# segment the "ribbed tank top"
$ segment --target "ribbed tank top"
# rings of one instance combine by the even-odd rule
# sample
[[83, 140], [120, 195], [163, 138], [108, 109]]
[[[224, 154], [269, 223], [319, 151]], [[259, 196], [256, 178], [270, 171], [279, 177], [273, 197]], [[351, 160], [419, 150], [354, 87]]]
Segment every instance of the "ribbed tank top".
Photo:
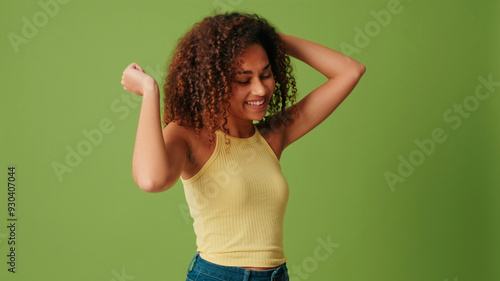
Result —
[[[218, 265], [245, 267], [277, 267], [286, 261], [283, 245], [283, 228], [284, 216], [289, 194], [288, 184], [282, 172], [279, 161], [271, 148], [255, 127], [255, 134], [249, 138], [237, 138], [226, 135], [220, 131], [216, 131], [216, 143], [214, 152], [199, 172], [188, 180], [182, 179], [186, 199], [194, 222], [193, 225], [196, 236], [197, 250], [202, 258]], [[230, 145], [226, 144], [226, 138], [230, 140]]]

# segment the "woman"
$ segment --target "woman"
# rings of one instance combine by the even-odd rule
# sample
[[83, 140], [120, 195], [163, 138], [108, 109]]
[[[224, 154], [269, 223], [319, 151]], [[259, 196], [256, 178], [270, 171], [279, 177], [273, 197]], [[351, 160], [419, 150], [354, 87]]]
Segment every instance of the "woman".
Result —
[[[351, 92], [365, 71], [365, 67], [353, 59], [338, 52], [307, 40], [279, 33], [265, 20], [256, 15], [230, 13], [206, 18], [196, 25], [180, 40], [169, 66], [165, 86], [163, 129], [160, 120], [160, 96], [157, 83], [135, 62], [128, 66], [122, 75], [122, 84], [126, 90], [143, 97], [133, 157], [133, 177], [139, 187], [148, 192], [161, 192], [173, 186], [180, 177], [183, 183], [186, 197], [194, 223], [198, 249], [188, 268], [188, 280], [288, 280], [283, 244], [283, 220], [288, 197], [288, 185], [281, 172], [279, 160], [284, 149], [325, 120]], [[328, 80], [295, 104], [296, 89], [289, 56], [299, 59], [323, 74]]]

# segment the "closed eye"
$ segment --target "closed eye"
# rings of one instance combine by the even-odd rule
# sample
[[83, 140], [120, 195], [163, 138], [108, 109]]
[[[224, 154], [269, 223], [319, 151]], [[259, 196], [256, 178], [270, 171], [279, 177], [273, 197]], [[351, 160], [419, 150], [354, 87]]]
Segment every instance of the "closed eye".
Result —
[[[241, 81], [234, 81], [237, 82], [239, 84], [246, 85], [250, 83], [251, 79], [247, 79], [249, 80]], [[272, 77], [272, 73], [269, 74], [264, 76], [261, 76], [261, 79], [268, 79]]]

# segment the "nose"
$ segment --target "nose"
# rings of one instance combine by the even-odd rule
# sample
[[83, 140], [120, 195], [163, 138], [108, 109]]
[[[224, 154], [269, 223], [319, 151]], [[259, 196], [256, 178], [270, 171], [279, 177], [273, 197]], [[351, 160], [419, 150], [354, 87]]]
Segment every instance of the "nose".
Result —
[[256, 95], [257, 96], [265, 96], [267, 93], [267, 89], [263, 82], [259, 79], [254, 79], [255, 81], [252, 86], [252, 94]]

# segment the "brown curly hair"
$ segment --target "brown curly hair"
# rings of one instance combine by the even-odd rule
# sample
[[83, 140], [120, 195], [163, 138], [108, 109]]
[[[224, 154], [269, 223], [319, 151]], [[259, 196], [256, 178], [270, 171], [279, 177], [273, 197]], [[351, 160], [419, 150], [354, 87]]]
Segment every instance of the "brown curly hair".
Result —
[[[225, 127], [229, 114], [228, 109], [230, 105], [231, 93], [231, 83], [241, 66], [240, 57], [248, 46], [256, 43], [261, 45], [266, 51], [276, 83], [273, 95], [269, 103], [267, 117], [277, 113], [287, 116], [285, 110], [286, 106], [294, 104], [296, 100], [296, 85], [289, 56], [285, 53], [285, 46], [275, 28], [264, 19], [257, 15], [232, 12], [205, 18], [194, 26], [179, 42], [170, 61], [164, 86], [165, 93], [163, 119], [164, 126], [174, 120], [183, 126], [194, 128], [197, 135], [203, 127], [213, 134], [217, 130], [221, 129], [228, 133]], [[214, 140], [212, 135], [209, 140]], [[265, 122], [266, 118], [260, 121]]]

